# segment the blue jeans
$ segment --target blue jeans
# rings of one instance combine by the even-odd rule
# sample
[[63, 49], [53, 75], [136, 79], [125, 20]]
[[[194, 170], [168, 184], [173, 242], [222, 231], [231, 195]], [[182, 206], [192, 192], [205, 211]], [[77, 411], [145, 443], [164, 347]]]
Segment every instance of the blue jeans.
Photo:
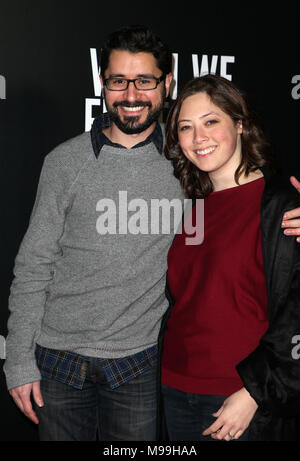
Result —
[[87, 377], [81, 390], [59, 382], [53, 379], [41, 379], [41, 391], [44, 401], [44, 407], [38, 408], [35, 404], [35, 410], [39, 419], [39, 436], [41, 441], [92, 441], [97, 439], [97, 431], [99, 440], [110, 441], [151, 441], [156, 440], [157, 396], [157, 370], [156, 366], [126, 383], [113, 390], [107, 384], [102, 370], [98, 366], [96, 360], [92, 359], [89, 363]]
[[[165, 413], [165, 418], [169, 437], [171, 441], [219, 441], [209, 436], [203, 436], [202, 432], [210, 426], [216, 419], [212, 414], [216, 412], [221, 406], [227, 397], [214, 395], [207, 395], [187, 393], [162, 385], [163, 402]], [[247, 428], [238, 440], [248, 440], [249, 428]]]

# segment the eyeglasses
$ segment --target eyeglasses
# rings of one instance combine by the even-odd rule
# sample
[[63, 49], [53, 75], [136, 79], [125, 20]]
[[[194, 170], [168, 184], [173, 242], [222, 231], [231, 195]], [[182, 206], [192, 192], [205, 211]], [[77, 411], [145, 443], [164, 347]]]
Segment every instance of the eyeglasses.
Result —
[[128, 79], [121, 77], [111, 77], [104, 80], [104, 83], [107, 89], [111, 91], [123, 91], [127, 90], [130, 82], [133, 82], [136, 89], [143, 91], [147, 91], [156, 89], [159, 83], [164, 80], [164, 74], [160, 78], [152, 77], [141, 77], [133, 79]]

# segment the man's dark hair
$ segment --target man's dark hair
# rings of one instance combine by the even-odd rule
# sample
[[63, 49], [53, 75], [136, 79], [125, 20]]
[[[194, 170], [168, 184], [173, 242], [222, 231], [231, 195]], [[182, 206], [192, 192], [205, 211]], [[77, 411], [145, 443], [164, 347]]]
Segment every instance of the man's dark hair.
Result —
[[164, 76], [172, 71], [172, 55], [168, 47], [151, 29], [146, 26], [140, 25], [134, 25], [130, 26], [126, 26], [110, 34], [106, 39], [103, 47], [101, 51], [101, 60], [100, 58], [101, 74], [104, 79], [104, 74], [108, 66], [110, 54], [113, 50], [117, 50], [128, 51], [132, 53], [147, 52], [153, 54], [157, 63], [157, 67], [163, 72]]

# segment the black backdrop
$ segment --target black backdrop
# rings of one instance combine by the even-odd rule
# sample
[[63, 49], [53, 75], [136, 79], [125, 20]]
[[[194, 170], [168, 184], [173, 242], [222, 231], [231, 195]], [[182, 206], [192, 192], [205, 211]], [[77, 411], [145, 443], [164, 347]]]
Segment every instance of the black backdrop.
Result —
[[[205, 70], [206, 61], [210, 70], [224, 74], [247, 92], [250, 103], [260, 117], [267, 135], [272, 142], [277, 161], [287, 179], [290, 174], [300, 177], [300, 161], [298, 151], [300, 80], [300, 64], [297, 50], [292, 51], [297, 42], [296, 22], [299, 12], [287, 4], [277, 9], [261, 5], [224, 2], [224, 6], [202, 2], [175, 2], [165, 5], [161, 2], [136, 2], [88, 0], [82, 1], [42, 0], [0, 0], [0, 154], [1, 246], [0, 335], [5, 337], [8, 312], [7, 303], [14, 259], [27, 226], [36, 191], [37, 183], [44, 156], [57, 144], [88, 129], [90, 122], [102, 109], [97, 86], [94, 82], [93, 71], [97, 71], [97, 59], [103, 39], [111, 31], [122, 25], [139, 23], [148, 25], [169, 43], [176, 63], [175, 77], [178, 88], [198, 70]], [[37, 440], [37, 429], [15, 407], [6, 389], [3, 371], [0, 367], [0, 440]]]

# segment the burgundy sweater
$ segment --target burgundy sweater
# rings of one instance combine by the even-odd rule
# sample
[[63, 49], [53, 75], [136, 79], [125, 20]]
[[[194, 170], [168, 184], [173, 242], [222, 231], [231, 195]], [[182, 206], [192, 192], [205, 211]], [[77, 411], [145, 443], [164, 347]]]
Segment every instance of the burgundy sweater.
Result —
[[168, 253], [168, 279], [171, 292], [176, 302], [168, 322], [164, 342], [164, 349], [162, 361], [162, 383], [166, 385], [185, 392], [228, 396], [241, 388], [243, 384], [235, 368], [238, 363], [257, 347], [259, 340], [268, 327], [266, 284], [262, 256], [260, 224], [260, 204], [265, 182], [263, 177], [246, 184], [210, 194], [204, 203], [204, 242], [199, 245], [185, 245], [185, 232], [176, 236]]

